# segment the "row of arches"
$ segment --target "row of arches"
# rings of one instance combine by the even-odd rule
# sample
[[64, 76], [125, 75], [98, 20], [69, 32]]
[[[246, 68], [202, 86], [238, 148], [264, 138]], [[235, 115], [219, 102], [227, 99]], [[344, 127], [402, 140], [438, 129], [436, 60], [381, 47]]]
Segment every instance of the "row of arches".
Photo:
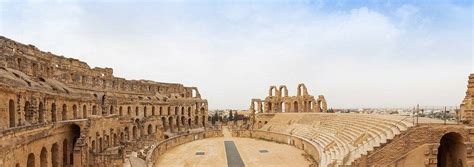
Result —
[[[66, 136], [61, 140], [48, 145], [42, 146], [40, 150], [30, 149], [27, 150], [31, 150], [27, 155], [25, 161], [14, 163], [17, 167], [21, 166], [32, 167], [54, 167], [69, 166], [73, 166], [75, 162], [74, 159], [74, 150], [77, 141], [80, 135], [80, 128], [76, 125], [66, 125], [65, 128], [69, 129]], [[16, 159], [21, 159], [20, 157]]]
[[194, 120], [190, 117], [180, 116], [182, 117], [177, 116], [179, 117], [171, 117], [165, 118], [167, 117], [161, 117], [161, 121], [163, 125], [164, 131], [172, 132], [179, 131], [190, 128], [197, 127], [205, 127], [206, 125], [207, 120], [207, 116], [194, 116]]
[[[276, 86], [270, 86], [268, 96], [271, 97], [275, 96], [278, 97], [288, 97], [288, 90], [286, 86], [285, 85], [281, 85], [277, 88]], [[309, 95], [307, 89], [305, 85], [301, 83], [297, 87], [297, 97], [301, 96], [305, 96]]]
[[[101, 110], [99, 106], [88, 104], [70, 104], [64, 103], [61, 105], [57, 105], [54, 101], [48, 106], [45, 105], [44, 101], [40, 101], [35, 104], [25, 100], [22, 107], [19, 102], [15, 102], [13, 99], [9, 99], [7, 104], [8, 116], [8, 127], [13, 127], [27, 125], [47, 123], [49, 122], [53, 123], [59, 121], [75, 119], [81, 119], [86, 118], [90, 115], [99, 115], [115, 114], [115, 110], [113, 105], [111, 105], [106, 109], [102, 110], [102, 114], [99, 111]], [[193, 115], [206, 115], [206, 110], [203, 106], [199, 110], [195, 109], [193, 114], [193, 108], [190, 106], [186, 107], [182, 106], [169, 107], [159, 106], [157, 110], [155, 106], [150, 107], [145, 105], [142, 109], [143, 116], [145, 117], [157, 115], [186, 115], [190, 118]], [[133, 115], [131, 106], [126, 106], [126, 114], [130, 116], [134, 115], [140, 118], [140, 106], [135, 106]], [[119, 116], [125, 116], [124, 106], [119, 106]], [[171, 112], [173, 108], [175, 112]]]

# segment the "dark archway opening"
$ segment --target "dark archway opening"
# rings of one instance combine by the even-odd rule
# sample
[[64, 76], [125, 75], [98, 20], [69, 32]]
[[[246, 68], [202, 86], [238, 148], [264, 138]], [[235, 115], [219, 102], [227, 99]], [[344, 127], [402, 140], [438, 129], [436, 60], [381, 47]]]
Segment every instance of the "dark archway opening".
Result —
[[440, 167], [462, 167], [467, 165], [466, 162], [466, 146], [465, 146], [463, 138], [459, 133], [452, 132], [444, 135], [443, 136], [440, 141], [440, 145], [438, 149], [438, 153], [437, 157], [438, 161], [437, 166]]

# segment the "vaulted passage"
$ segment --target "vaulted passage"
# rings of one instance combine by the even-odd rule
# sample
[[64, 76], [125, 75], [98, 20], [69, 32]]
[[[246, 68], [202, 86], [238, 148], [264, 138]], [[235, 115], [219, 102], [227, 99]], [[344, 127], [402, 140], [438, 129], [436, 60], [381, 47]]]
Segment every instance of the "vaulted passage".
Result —
[[453, 132], [445, 134], [441, 139], [440, 144], [440, 145], [438, 149], [438, 156], [437, 154], [438, 162], [438, 167], [460, 167], [467, 166], [466, 161], [466, 147], [463, 138], [460, 134]]

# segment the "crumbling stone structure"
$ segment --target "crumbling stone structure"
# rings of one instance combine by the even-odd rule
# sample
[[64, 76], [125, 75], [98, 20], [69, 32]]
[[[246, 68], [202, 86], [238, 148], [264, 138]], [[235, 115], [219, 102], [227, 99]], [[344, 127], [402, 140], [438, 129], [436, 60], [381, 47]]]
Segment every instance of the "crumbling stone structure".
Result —
[[[327, 112], [327, 104], [325, 99], [323, 95], [319, 95], [317, 99], [313, 96], [309, 94], [307, 89], [305, 85], [301, 83], [297, 88], [297, 96], [289, 96], [287, 87], [284, 85], [279, 86], [278, 88], [275, 86], [270, 86], [268, 95], [265, 100], [257, 99], [252, 99], [249, 110], [252, 113], [270, 113], [293, 112]], [[254, 108], [257, 107], [257, 109]]]
[[156, 82], [147, 80], [129, 80], [113, 76], [113, 68], [90, 68], [86, 63], [79, 60], [56, 55], [38, 50], [35, 46], [22, 44], [0, 36], [0, 166], [30, 167], [35, 166], [45, 167], [70, 166], [121, 166], [130, 152], [140, 150], [148, 144], [155, 143], [171, 136], [193, 130], [204, 130], [207, 125], [208, 109], [207, 100], [202, 99], [197, 87], [186, 87], [181, 84]]
[[474, 81], [474, 74], [470, 74], [467, 87], [466, 95], [460, 106], [460, 114], [461, 120], [465, 121], [465, 122], [471, 124], [469, 125], [474, 125]]

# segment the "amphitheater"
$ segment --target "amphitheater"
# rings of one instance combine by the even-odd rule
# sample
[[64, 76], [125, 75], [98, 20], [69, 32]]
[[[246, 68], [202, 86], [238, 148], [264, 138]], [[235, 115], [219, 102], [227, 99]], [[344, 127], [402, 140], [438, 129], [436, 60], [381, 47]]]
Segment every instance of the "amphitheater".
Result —
[[0, 37], [0, 136], [0, 166], [26, 167], [91, 166], [225, 166], [237, 167], [250, 166], [401, 166], [411, 167], [416, 166], [446, 166], [450, 167], [467, 166], [474, 166], [474, 154], [472, 150], [474, 138], [474, 131], [472, 117], [474, 110], [474, 74], [470, 74], [466, 95], [461, 105], [460, 115], [462, 123], [412, 116], [345, 113], [333, 113], [328, 108], [328, 103], [323, 95], [312, 96], [304, 84], [297, 85], [297, 93], [292, 97], [285, 86], [271, 86], [265, 99], [251, 98], [249, 121], [230, 122], [226, 126], [210, 124], [207, 100], [201, 98], [201, 94], [196, 87], [190, 87], [177, 83], [165, 83], [146, 80], [128, 80], [114, 76], [111, 68], [91, 68], [85, 62], [41, 51], [32, 45], [25, 45], [4, 37]]

